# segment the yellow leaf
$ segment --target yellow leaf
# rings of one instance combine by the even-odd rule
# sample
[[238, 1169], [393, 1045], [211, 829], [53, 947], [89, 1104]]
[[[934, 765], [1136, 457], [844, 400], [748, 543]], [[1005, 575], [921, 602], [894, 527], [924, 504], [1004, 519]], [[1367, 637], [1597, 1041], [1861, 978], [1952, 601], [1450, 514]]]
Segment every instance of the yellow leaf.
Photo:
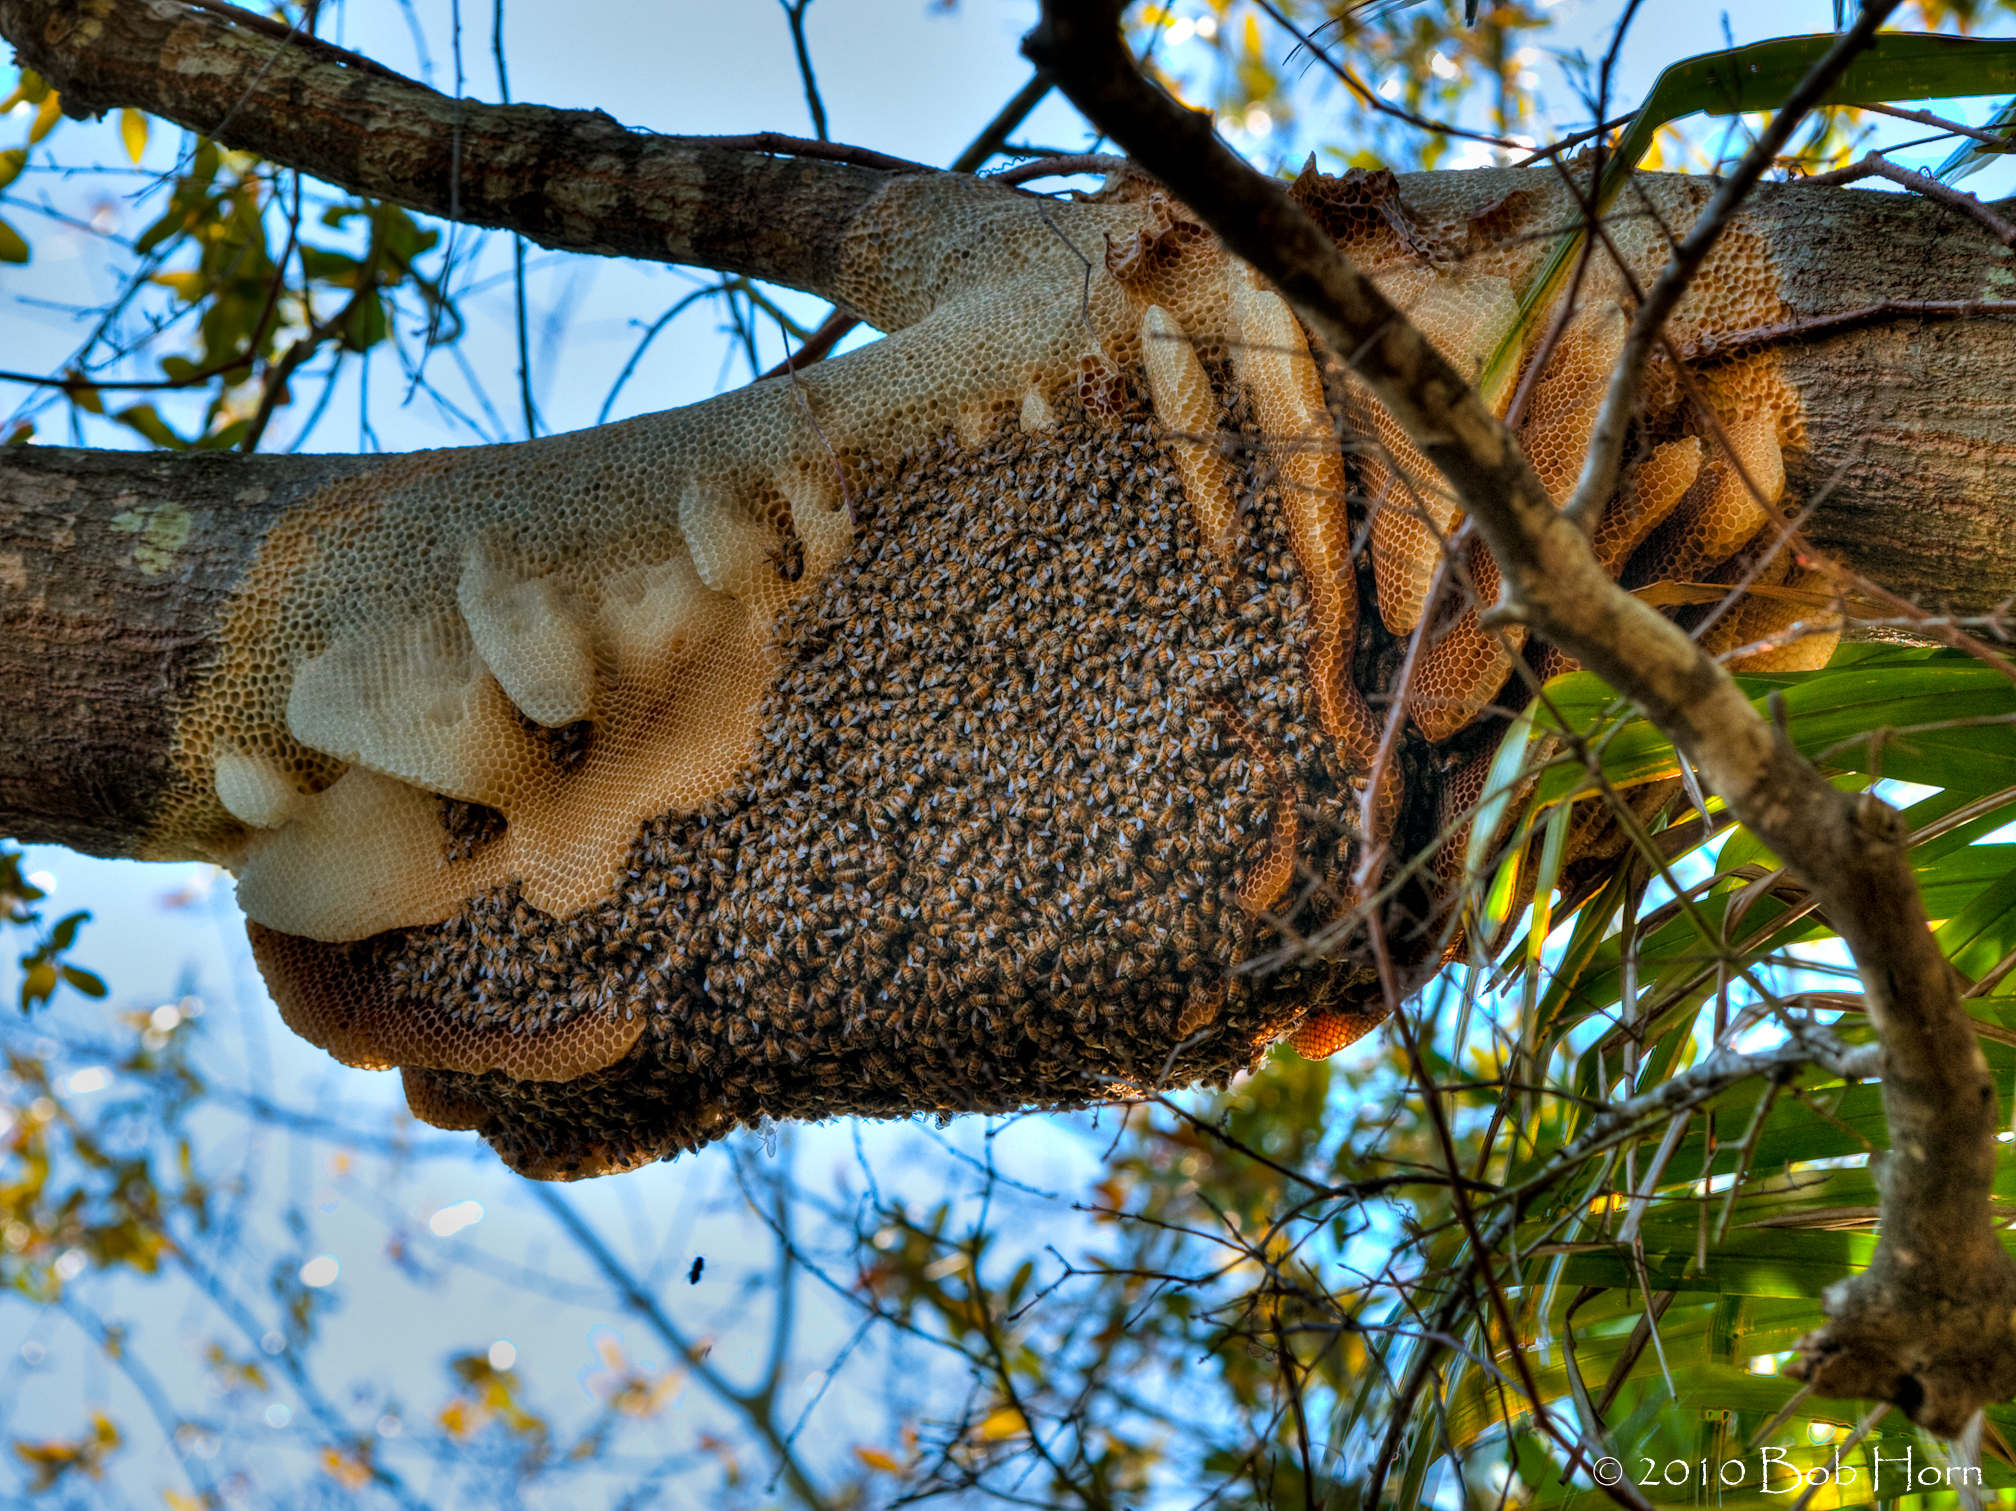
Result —
[[1668, 138], [1677, 138], [1677, 133], [1673, 133], [1669, 127], [1663, 127], [1654, 132], [1649, 149], [1639, 165], [1641, 171], [1656, 171], [1664, 165], [1667, 156], [1663, 141]]
[[892, 1475], [901, 1474], [901, 1466], [892, 1456], [879, 1450], [856, 1446], [854, 1452], [858, 1459], [869, 1468]]
[[61, 116], [60, 97], [56, 90], [51, 90], [42, 100], [30, 129], [28, 139], [30, 146], [39, 143], [52, 130]]
[[354, 1491], [364, 1488], [372, 1479], [371, 1467], [360, 1455], [345, 1454], [332, 1447], [324, 1447], [322, 1451], [322, 1468], [345, 1489]]
[[163, 1498], [170, 1511], [202, 1511], [202, 1505], [196, 1498], [174, 1490], [164, 1490]]
[[131, 161], [136, 165], [140, 163], [147, 144], [149, 133], [148, 119], [144, 113], [130, 109], [120, 111], [119, 126], [120, 136]]
[[194, 303], [202, 297], [207, 285], [205, 276], [198, 271], [156, 273], [151, 276], [149, 281], [173, 290], [185, 302]]
[[1025, 1434], [1028, 1430], [1026, 1420], [1020, 1412], [1012, 1407], [1001, 1407], [989, 1414], [977, 1427], [977, 1436], [988, 1441], [999, 1441]]
[[26, 240], [7, 222], [0, 220], [0, 262], [13, 263], [27, 263], [30, 253]]
[[490, 1415], [487, 1411], [462, 1397], [455, 1397], [441, 1411], [438, 1418], [441, 1426], [450, 1436], [458, 1440], [466, 1438], [481, 1430]]

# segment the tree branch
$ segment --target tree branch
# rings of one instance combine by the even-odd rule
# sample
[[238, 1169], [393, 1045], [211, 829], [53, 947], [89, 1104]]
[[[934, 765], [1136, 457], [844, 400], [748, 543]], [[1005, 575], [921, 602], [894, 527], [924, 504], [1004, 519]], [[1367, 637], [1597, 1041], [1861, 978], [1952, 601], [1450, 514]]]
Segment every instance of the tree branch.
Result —
[[1452, 485], [1505, 574], [1506, 614], [1532, 626], [1632, 698], [1816, 896], [1854, 954], [1884, 1048], [1883, 1097], [1894, 1146], [1880, 1168], [1884, 1231], [1872, 1268], [1828, 1293], [1829, 1323], [1802, 1342], [1802, 1369], [1823, 1393], [1888, 1399], [1921, 1425], [1951, 1436], [1984, 1405], [2016, 1392], [2016, 1271], [2002, 1250], [1988, 1208], [1998, 1120], [1994, 1085], [1916, 892], [1903, 827], [1887, 804], [1837, 792], [1756, 712], [1731, 679], [1679, 628], [1610, 583], [1582, 530], [1553, 506], [1508, 431], [1445, 361], [1273, 181], [1252, 170], [1213, 135], [1207, 117], [1185, 109], [1138, 73], [1121, 37], [1115, 0], [1045, 0], [1043, 20], [1023, 45], [1088, 117], [1171, 187], [1232, 249], [1273, 281], [1335, 353], [1343, 356]]
[[217, 652], [217, 624], [258, 544], [274, 521], [332, 479], [379, 465], [372, 458], [104, 452], [25, 446], [0, 449], [0, 685], [7, 688], [8, 717], [0, 727], [0, 830], [29, 843], [58, 843], [99, 854], [132, 854], [153, 823], [157, 801], [172, 779], [171, 747], [176, 709]]
[[337, 49], [309, 45], [224, 5], [195, 10], [174, 0], [0, 0], [0, 35], [60, 92], [66, 113], [85, 117], [116, 107], [136, 108], [356, 192], [476, 226], [510, 229], [552, 249], [707, 266], [757, 277], [843, 302], [842, 254], [850, 225], [894, 175], [932, 171], [885, 155], [778, 136], [715, 139], [661, 136], [630, 130], [603, 113], [460, 101]]

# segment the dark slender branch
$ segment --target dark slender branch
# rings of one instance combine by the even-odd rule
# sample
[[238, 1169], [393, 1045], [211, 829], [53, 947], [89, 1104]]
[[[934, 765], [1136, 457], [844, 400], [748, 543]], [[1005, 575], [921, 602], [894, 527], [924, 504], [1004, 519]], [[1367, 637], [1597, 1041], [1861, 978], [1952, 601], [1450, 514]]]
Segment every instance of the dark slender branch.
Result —
[[824, 359], [842, 339], [859, 325], [858, 319], [835, 310], [803, 341], [781, 361], [760, 375], [759, 381], [784, 376]]
[[[979, 170], [999, 152], [1008, 135], [1018, 127], [1049, 92], [1052, 86], [1048, 78], [1038, 71], [951, 163], [948, 171], [967, 174]], [[835, 309], [797, 349], [760, 376], [764, 379], [783, 376], [825, 359], [836, 345], [860, 323], [858, 319]], [[812, 88], [808, 73], [808, 90]]]
[[1002, 151], [1009, 137], [1027, 118], [1048, 94], [1053, 86], [1048, 76], [1039, 70], [1019, 90], [949, 166], [953, 172], [975, 172]]
[[2016, 227], [1972, 195], [1924, 174], [1893, 164], [1879, 154], [1871, 153], [1860, 161], [1842, 169], [1810, 176], [1802, 181], [1812, 186], [1844, 186], [1875, 176], [1911, 190], [1972, 218], [2006, 247], [2016, 248]]
[[616, 1290], [624, 1306], [642, 1320], [716, 1398], [735, 1410], [756, 1435], [776, 1454], [783, 1480], [795, 1498], [810, 1511], [820, 1511], [828, 1503], [790, 1449], [760, 1399], [737, 1391], [709, 1361], [708, 1353], [679, 1328], [643, 1284], [554, 1186], [534, 1182], [529, 1190]]
[[1964, 136], [1988, 145], [1998, 154], [2006, 154], [2011, 150], [2009, 141], [1991, 131], [1974, 127], [1942, 117], [1932, 112], [1881, 104], [1865, 104], [1859, 108], [1875, 113], [1929, 126], [1947, 134]]
[[[513, 274], [514, 331], [518, 362], [517, 373], [522, 415], [527, 439], [537, 438], [539, 423], [534, 402], [528, 322], [524, 238], [514, 233], [511, 242]], [[494, 0], [492, 24], [492, 54], [497, 77], [500, 100], [507, 105], [512, 101], [504, 43], [505, 0]]]
[[1883, 300], [1850, 309], [1799, 318], [1785, 322], [1721, 334], [1709, 334], [1678, 348], [1683, 358], [1697, 364], [1723, 359], [1778, 344], [1830, 336], [1886, 320], [1901, 319], [1948, 319], [2016, 316], [2016, 301], [1958, 300]]
[[799, 71], [815, 136], [821, 143], [830, 140], [826, 114], [820, 94], [805, 29], [805, 19], [811, 0], [778, 0], [787, 18]]
[[1127, 159], [1104, 154], [1066, 154], [1034, 159], [1017, 164], [993, 176], [998, 182], [1018, 185], [1038, 178], [1084, 174], [1108, 174], [1124, 167]]

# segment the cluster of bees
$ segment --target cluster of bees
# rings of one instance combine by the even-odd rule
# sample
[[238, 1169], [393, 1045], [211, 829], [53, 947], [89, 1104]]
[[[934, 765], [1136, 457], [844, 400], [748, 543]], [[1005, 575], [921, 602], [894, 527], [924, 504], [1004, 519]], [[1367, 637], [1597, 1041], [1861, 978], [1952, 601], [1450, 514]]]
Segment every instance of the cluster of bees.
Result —
[[[510, 1164], [551, 1174], [572, 1148], [597, 1147], [603, 1168], [672, 1153], [758, 1119], [1067, 1105], [1231, 1076], [1312, 1007], [1376, 997], [1363, 957], [1304, 958], [1261, 972], [1240, 967], [1317, 927], [1339, 906], [1333, 880], [1349, 867], [1358, 797], [1317, 723], [1302, 656], [1307, 612], [1268, 459], [1256, 444], [1234, 459], [1242, 511], [1239, 545], [1225, 558], [1203, 549], [1173, 461], [1136, 395], [1116, 421], [1066, 411], [1052, 429], [1004, 432], [975, 448], [948, 439], [850, 481], [860, 543], [779, 625], [782, 670], [768, 694], [747, 778], [704, 809], [646, 824], [615, 896], [568, 919], [548, 918], [505, 888], [474, 900], [446, 924], [402, 935], [389, 962], [400, 989], [476, 1026], [537, 1032], [589, 1011], [641, 1011], [648, 1027], [627, 1059], [565, 1084], [431, 1073], [443, 1092], [491, 1109], [488, 1135]], [[1284, 781], [1299, 812], [1299, 884], [1281, 916], [1256, 919], [1238, 905], [1239, 885], [1263, 854]]]

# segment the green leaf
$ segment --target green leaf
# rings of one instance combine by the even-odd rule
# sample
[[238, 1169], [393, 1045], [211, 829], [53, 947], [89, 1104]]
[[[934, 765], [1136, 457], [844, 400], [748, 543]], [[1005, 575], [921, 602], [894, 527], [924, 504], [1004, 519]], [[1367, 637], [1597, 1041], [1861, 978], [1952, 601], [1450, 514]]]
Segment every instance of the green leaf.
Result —
[[1538, 1002], [1535, 1021], [1542, 1029], [1551, 1026], [1602, 943], [1630, 891], [1630, 867], [1619, 864], [1599, 894], [1579, 910], [1575, 929], [1560, 959], [1553, 966], [1547, 989]]
[[360, 265], [357, 259], [347, 254], [302, 244], [298, 250], [303, 268], [310, 278], [346, 286], [354, 286], [355, 273]]
[[2012, 100], [1998, 110], [1983, 129], [1992, 134], [2001, 135], [2009, 145], [1997, 147], [1972, 139], [1963, 140], [1932, 175], [1939, 180], [1954, 183], [1970, 176], [2001, 155], [2016, 150], [2016, 100]]
[[89, 911], [78, 911], [63, 918], [53, 928], [51, 934], [51, 947], [53, 951], [60, 952], [68, 949], [73, 945], [80, 926], [91, 917]]
[[148, 277], [148, 281], [170, 289], [185, 303], [194, 303], [200, 301], [212, 290], [212, 280], [201, 270], [185, 270], [154, 273]]
[[[2016, 785], [2016, 690], [1999, 672], [1957, 652], [1886, 649], [1882, 655], [1842, 656], [1821, 672], [1737, 678], [1762, 712], [1772, 691], [1781, 696], [1794, 744], [1808, 757], [1835, 768], [1983, 795]], [[1575, 731], [1600, 749], [1604, 774], [1620, 788], [1673, 775], [1679, 767], [1671, 744], [1647, 721], [1628, 714], [1605, 718], [1617, 696], [1592, 673], [1578, 672], [1549, 685], [1551, 707], [1535, 714], [1534, 729]], [[1544, 774], [1533, 797], [1534, 806], [1560, 801], [1578, 789], [1585, 778], [1580, 769], [1564, 765]]]
[[2016, 947], [2016, 869], [2011, 869], [1986, 888], [1938, 929], [1934, 937], [1955, 968], [1972, 981], [1983, 977]]
[[23, 68], [19, 71], [16, 89], [0, 103], [0, 112], [7, 112], [23, 100], [37, 105], [47, 97], [49, 87], [41, 75], [32, 69]]
[[1483, 796], [1471, 825], [1465, 871], [1473, 875], [1481, 871], [1491, 858], [1494, 840], [1523, 785], [1523, 772], [1533, 728], [1533, 711], [1529, 708], [1514, 719], [1494, 756], [1486, 779]]
[[251, 421], [249, 417], [232, 421], [205, 435], [194, 443], [190, 449], [200, 451], [215, 451], [228, 450], [238, 445], [250, 431]]
[[60, 967], [62, 977], [71, 987], [86, 996], [95, 999], [103, 999], [109, 991], [103, 979], [91, 972], [65, 964]]
[[141, 233], [135, 242], [136, 251], [143, 255], [153, 250], [163, 242], [186, 228], [189, 223], [189, 211], [180, 205], [171, 205], [170, 209]]
[[[1697, 1219], [1690, 1203], [1683, 1219], [1668, 1216], [1662, 1211], [1645, 1221], [1643, 1234], [1643, 1260], [1653, 1288], [1781, 1298], [1813, 1298], [1848, 1272], [1865, 1269], [1874, 1250], [1875, 1235], [1824, 1230], [1733, 1229], [1720, 1244], [1710, 1246], [1706, 1270], [1694, 1270]], [[1607, 1248], [1569, 1255], [1563, 1269], [1564, 1283], [1633, 1289], [1639, 1281], [1631, 1256], [1625, 1249]]]
[[387, 317], [383, 301], [374, 295], [360, 300], [351, 308], [345, 331], [344, 343], [350, 350], [358, 352], [366, 351], [384, 339], [388, 331]]
[[187, 449], [188, 443], [168, 426], [151, 404], [139, 404], [119, 412], [113, 417], [158, 446], [178, 450]]
[[0, 188], [4, 188], [13, 182], [19, 175], [26, 163], [27, 153], [22, 147], [0, 151]]
[[0, 262], [19, 264], [26, 264], [30, 258], [30, 250], [24, 238], [6, 220], [0, 220]]
[[37, 960], [27, 964], [19, 990], [20, 1006], [24, 1012], [35, 1006], [46, 1002], [55, 990], [58, 979], [55, 967], [47, 960]]
[[420, 255], [434, 246], [439, 241], [439, 232], [422, 227], [406, 212], [395, 206], [381, 206], [377, 218], [377, 231], [386, 249], [401, 261], [409, 265]]

